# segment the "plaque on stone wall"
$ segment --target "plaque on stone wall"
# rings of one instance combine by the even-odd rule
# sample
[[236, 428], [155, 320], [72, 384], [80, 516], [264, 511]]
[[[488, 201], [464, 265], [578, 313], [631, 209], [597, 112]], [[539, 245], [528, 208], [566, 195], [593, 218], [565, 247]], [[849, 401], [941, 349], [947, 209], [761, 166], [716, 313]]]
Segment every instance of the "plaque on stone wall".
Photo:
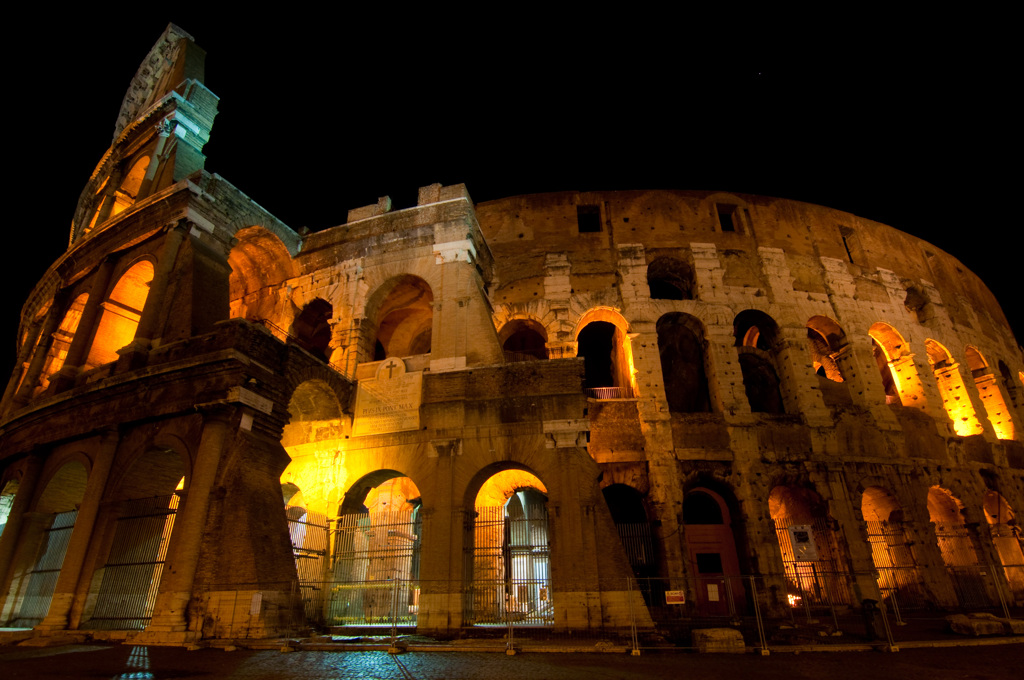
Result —
[[358, 382], [353, 428], [353, 436], [361, 436], [419, 429], [419, 408], [421, 401], [422, 371], [407, 372], [403, 360], [389, 357], [378, 365], [375, 377], [371, 379], [363, 379]]
[[788, 528], [789, 535], [795, 562], [802, 562], [817, 561], [819, 558], [815, 542], [811, 525], [793, 525]]

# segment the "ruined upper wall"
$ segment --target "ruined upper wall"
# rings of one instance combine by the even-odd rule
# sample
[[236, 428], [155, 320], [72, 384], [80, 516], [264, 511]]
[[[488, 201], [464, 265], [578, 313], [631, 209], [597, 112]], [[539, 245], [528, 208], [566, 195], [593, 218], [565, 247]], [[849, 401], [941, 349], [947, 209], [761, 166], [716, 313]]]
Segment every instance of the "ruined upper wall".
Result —
[[[616, 271], [617, 245], [643, 244], [648, 262], [661, 255], [681, 256], [694, 243], [714, 244], [725, 263], [727, 284], [758, 286], [757, 248], [776, 248], [784, 250], [797, 292], [827, 293], [822, 257], [844, 261], [851, 275], [864, 281], [863, 300], [872, 296], [868, 279], [880, 269], [893, 272], [906, 288], [931, 284], [955, 325], [991, 334], [997, 326], [1003, 338], [1012, 336], [1005, 316], [996, 299], [981, 280], [954, 257], [927, 242], [886, 225], [845, 212], [803, 202], [758, 196], [700, 191], [621, 191], [613, 192], [568, 192], [519, 196], [478, 204], [477, 217], [498, 263], [499, 286], [543, 276], [546, 253], [569, 252], [574, 273]], [[600, 232], [581, 233], [578, 224], [578, 206], [597, 206], [600, 211]], [[734, 231], [724, 231], [718, 215], [718, 205], [732, 211]]]

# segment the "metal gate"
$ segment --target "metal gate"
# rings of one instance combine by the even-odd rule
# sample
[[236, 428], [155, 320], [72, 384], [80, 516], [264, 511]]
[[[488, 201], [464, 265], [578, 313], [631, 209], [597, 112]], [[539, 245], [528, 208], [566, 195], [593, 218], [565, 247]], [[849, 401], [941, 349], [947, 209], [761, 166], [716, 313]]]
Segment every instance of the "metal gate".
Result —
[[77, 517], [77, 510], [53, 514], [42, 534], [40, 545], [34, 565], [27, 577], [27, 583], [20, 596], [20, 607], [7, 625], [13, 627], [32, 627], [40, 623], [47, 613]]
[[328, 522], [324, 514], [303, 512], [298, 518], [288, 520], [289, 533], [297, 571], [299, 586], [307, 622], [322, 624], [328, 548]]
[[1024, 553], [1021, 549], [1019, 527], [1004, 523], [990, 524], [993, 543], [998, 553], [1013, 600], [1019, 603], [1024, 601]]
[[107, 563], [103, 566], [101, 580], [92, 613], [82, 627], [89, 629], [112, 630], [143, 630], [152, 618], [167, 550], [179, 501], [179, 494], [124, 501], [116, 525]]
[[789, 527], [806, 523], [783, 517], [775, 520], [776, 531], [782, 554], [784, 570], [793, 592], [789, 593], [792, 605], [796, 598], [802, 598], [802, 603], [810, 605], [826, 605], [849, 604], [851, 588], [849, 572], [843, 568], [837, 539], [828, 519], [819, 517], [811, 521], [812, 532], [819, 559], [812, 561], [798, 561], [790, 541]]
[[335, 527], [333, 576], [328, 599], [326, 622], [330, 625], [415, 625], [418, 611], [419, 591], [419, 562], [421, 539], [421, 522], [419, 507], [406, 506], [395, 511], [350, 514], [340, 516]]
[[[472, 546], [467, 555], [473, 579], [467, 592], [464, 616], [468, 625], [553, 625], [554, 615], [549, 574], [548, 514], [544, 503], [520, 503], [515, 499], [504, 507], [478, 507], [474, 521]], [[514, 502], [514, 511], [508, 509]]]
[[901, 522], [869, 521], [867, 525], [867, 535], [872, 551], [873, 562], [878, 574], [877, 582], [883, 598], [887, 599], [894, 598], [897, 606], [901, 608], [919, 608], [927, 606], [928, 601], [920, 582], [920, 575]]
[[966, 525], [935, 525], [935, 534], [942, 557], [959, 602], [962, 607], [988, 607], [993, 604], [984, 583], [981, 565], [975, 543]]

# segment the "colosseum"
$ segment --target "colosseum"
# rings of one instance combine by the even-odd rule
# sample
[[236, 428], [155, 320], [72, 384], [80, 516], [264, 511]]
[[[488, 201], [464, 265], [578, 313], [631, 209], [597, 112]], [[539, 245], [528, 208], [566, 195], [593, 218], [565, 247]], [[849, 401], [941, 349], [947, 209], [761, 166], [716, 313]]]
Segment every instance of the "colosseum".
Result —
[[753, 195], [687, 191], [572, 192], [519, 196], [475, 204], [465, 185], [421, 187], [416, 206], [394, 210], [388, 197], [348, 211], [344, 224], [312, 233], [290, 229], [225, 179], [203, 168], [218, 99], [203, 83], [204, 51], [172, 24], [145, 59], [125, 96], [112, 141], [80, 194], [67, 249], [40, 280], [21, 311], [17, 363], [0, 405], [0, 624], [44, 636], [86, 631], [95, 636], [184, 644], [204, 639], [293, 635], [307, 627], [397, 625], [444, 637], [510, 623], [568, 631], [656, 628], [668, 620], [786, 616], [818, 606], [855, 611], [867, 600], [905, 611], [1024, 606], [1024, 558], [1015, 510], [1024, 509], [1024, 359], [998, 302], [979, 278], [948, 253], [894, 228], [826, 207]]

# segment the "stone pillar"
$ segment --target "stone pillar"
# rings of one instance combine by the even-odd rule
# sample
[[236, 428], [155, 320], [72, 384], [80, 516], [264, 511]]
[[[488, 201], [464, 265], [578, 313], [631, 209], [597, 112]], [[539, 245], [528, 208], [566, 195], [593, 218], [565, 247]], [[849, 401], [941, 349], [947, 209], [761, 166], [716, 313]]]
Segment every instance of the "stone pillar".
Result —
[[153, 617], [140, 640], [183, 641], [187, 638], [187, 609], [192, 596], [193, 584], [198, 565], [199, 553], [208, 515], [210, 500], [223, 452], [231, 443], [238, 424], [239, 410], [230, 406], [213, 406], [205, 409], [203, 429], [189, 485], [186, 490], [184, 507], [176, 519], [167, 553], [169, 557], [164, 567]]
[[436, 439], [431, 441], [426, 453], [435, 463], [434, 487], [429, 495], [435, 502], [421, 510], [423, 521], [422, 551], [420, 570], [421, 595], [417, 630], [443, 632], [461, 628], [463, 612], [462, 587], [464, 565], [463, 544], [465, 533], [466, 510], [462, 507], [463, 499], [454, 497], [454, 471], [457, 458], [462, 457], [462, 439]]
[[38, 454], [32, 454], [27, 457], [21, 480], [2, 535], [0, 539], [0, 611], [4, 610], [5, 602], [9, 593], [10, 571], [13, 559], [16, 553], [24, 519], [34, 495], [40, 472], [43, 465], [43, 456]]
[[172, 132], [172, 124], [170, 120], [165, 118], [157, 123], [156, 128], [158, 137], [158, 141], [150, 158], [150, 161], [135, 200], [139, 200], [151, 194], [152, 189], [152, 185], [157, 173], [157, 171], [165, 157], [164, 151], [168, 140]]
[[100, 265], [94, 277], [92, 286], [74, 337], [69, 348], [62, 370], [51, 380], [57, 393], [72, 386], [86, 361], [90, 350], [114, 267], [114, 260], [108, 257]]
[[[853, 584], [854, 606], [859, 606], [864, 599], [881, 600], [870, 543], [867, 538], [867, 528], [862, 515], [855, 507], [849, 494], [843, 469], [831, 469], [823, 473], [824, 479], [818, 480], [818, 487], [827, 486], [830, 495], [829, 504], [830, 514], [839, 523], [840, 536], [846, 548]], [[812, 474], [812, 479], [819, 476]]]
[[886, 403], [886, 397], [872, 349], [872, 339], [866, 334], [846, 337], [849, 341], [834, 354], [834, 358], [845, 381], [848, 385], [852, 402], [857, 406], [871, 413], [876, 424], [881, 428], [887, 430], [899, 430], [899, 425], [895, 415]]
[[829, 409], [825, 405], [807, 349], [807, 330], [804, 326], [779, 328], [780, 340], [774, 349], [781, 390], [787, 413], [800, 414], [810, 427], [830, 427], [834, 425]]
[[71, 609], [86, 553], [91, 540], [96, 519], [119, 441], [119, 433], [115, 430], [109, 430], [101, 436], [72, 533], [47, 614], [35, 630], [46, 631], [60, 630], [67, 628]]
[[750, 407], [746, 395], [743, 378], [731, 325], [720, 323], [713, 325], [709, 323], [706, 328], [707, 334], [707, 356], [709, 391], [714, 410], [720, 410], [728, 421], [730, 416], [738, 414], [751, 414]]
[[120, 351], [121, 359], [118, 364], [125, 363], [131, 369], [138, 368], [144, 364], [163, 309], [167, 290], [181, 244], [190, 228], [190, 223], [185, 219], [181, 219], [176, 225], [168, 229], [150, 288], [134, 339], [125, 349]]

